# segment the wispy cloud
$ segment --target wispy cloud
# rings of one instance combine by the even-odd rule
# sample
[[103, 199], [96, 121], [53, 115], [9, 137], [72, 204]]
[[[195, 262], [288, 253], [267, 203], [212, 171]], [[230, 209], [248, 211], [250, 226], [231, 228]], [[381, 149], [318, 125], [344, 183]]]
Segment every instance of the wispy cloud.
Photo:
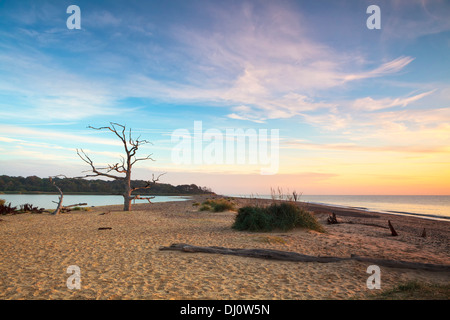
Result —
[[343, 76], [345, 81], [350, 81], [369, 78], [379, 77], [399, 72], [414, 60], [414, 58], [405, 56], [407, 57], [400, 57], [393, 60], [385, 63], [378, 67], [372, 70], [366, 72], [362, 72], [355, 74], [351, 74]]
[[[2, 125], [0, 128], [0, 133], [3, 137], [4, 141], [9, 140], [8, 142], [23, 141], [32, 141], [36, 139], [40, 139], [44, 141], [52, 141], [56, 143], [65, 144], [69, 142], [73, 144], [77, 143], [94, 144], [100, 145], [121, 146], [121, 142], [117, 139], [109, 138], [103, 138], [90, 134], [74, 134], [68, 133], [62, 130], [43, 130], [11, 125]], [[19, 136], [22, 139], [18, 139]]]
[[[124, 39], [134, 51], [132, 55], [138, 57], [137, 64], [143, 66], [141, 70], [120, 55], [131, 50], [112, 46], [112, 50], [106, 56], [112, 64], [108, 68], [106, 60], [92, 53], [93, 61], [122, 76], [114, 78], [104, 78], [58, 65], [52, 56], [34, 50], [33, 55], [11, 50], [0, 57], [0, 64], [6, 68], [8, 81], [0, 81], [0, 91], [8, 94], [19, 89], [25, 97], [22, 103], [28, 114], [52, 121], [62, 120], [70, 121], [105, 115], [118, 115], [117, 101], [129, 97], [141, 97], [174, 103], [187, 103], [214, 104], [234, 108], [244, 105], [248, 107], [247, 111], [234, 110], [228, 114], [228, 118], [258, 122], [273, 119], [291, 118], [309, 112], [334, 108], [335, 104], [324, 103], [320, 96], [325, 90], [344, 86], [349, 82], [397, 73], [413, 61], [412, 57], [404, 56], [384, 63], [368, 71], [361, 62], [355, 65], [354, 61], [366, 61], [361, 55], [350, 52], [341, 52], [310, 37], [298, 11], [292, 11], [290, 7], [270, 4], [260, 7], [252, 3], [233, 4], [233, 10], [222, 8], [209, 11], [214, 22], [210, 29], [195, 27], [187, 28], [181, 23], [172, 25], [166, 32], [170, 40], [162, 58], [157, 61], [152, 53], [156, 47], [137, 42], [135, 47], [130, 39]], [[128, 27], [122, 21], [106, 9], [87, 14], [86, 28], [122, 27], [127, 34]], [[13, 113], [7, 111], [7, 104], [3, 103], [5, 109], [0, 115], [12, 117]], [[98, 68], [95, 64], [87, 59], [85, 68]], [[95, 45], [99, 42], [90, 32], [86, 31]], [[159, 64], [160, 70], [154, 69]]]
[[402, 98], [392, 98], [374, 99], [370, 97], [360, 98], [362, 99], [356, 99], [353, 103], [352, 107], [357, 110], [364, 111], [372, 111], [390, 108], [399, 106], [401, 107], [405, 107], [410, 104], [423, 98], [435, 92], [437, 90], [428, 91], [423, 93], [408, 97]]
[[17, 108], [28, 111], [21, 114], [22, 118], [40, 119], [48, 121], [57, 120], [77, 120], [93, 116], [119, 114], [119, 110], [113, 107], [116, 103], [114, 95], [104, 83], [75, 74], [64, 68], [60, 68], [52, 64], [52, 59], [48, 56], [41, 54], [35, 57], [21, 52], [15, 52], [8, 55], [4, 54], [0, 55], [0, 64], [7, 73], [0, 82], [0, 92], [4, 95], [21, 95], [21, 106], [8, 105], [8, 101], [2, 101], [2, 109], [0, 113], [3, 117], [15, 118], [17, 114]]

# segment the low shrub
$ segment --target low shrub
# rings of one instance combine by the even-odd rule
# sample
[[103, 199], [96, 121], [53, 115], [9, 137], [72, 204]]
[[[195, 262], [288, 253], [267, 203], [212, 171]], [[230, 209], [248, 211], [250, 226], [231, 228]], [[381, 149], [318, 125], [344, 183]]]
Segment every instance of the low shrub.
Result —
[[372, 295], [368, 297], [369, 299], [380, 300], [448, 300], [450, 293], [450, 283], [430, 283], [420, 282], [413, 280], [405, 283], [401, 283], [394, 287], [377, 294]]
[[324, 232], [324, 229], [312, 214], [299, 207], [291, 202], [283, 202], [281, 203], [274, 203], [266, 207], [252, 206], [248, 206], [240, 208], [234, 222], [232, 227], [237, 230], [242, 230], [268, 232], [269, 231], [278, 230], [287, 231], [298, 227], [320, 232]]
[[12, 207], [11, 203], [6, 204], [4, 203], [2, 204], [0, 204], [0, 215], [15, 214], [19, 213], [21, 212], [17, 211], [17, 206]]
[[90, 211], [90, 208], [88, 207], [82, 207], [76, 206], [72, 208], [71, 207], [71, 211]]
[[213, 210], [211, 206], [208, 204], [202, 204], [199, 209], [201, 211], [211, 211]]
[[206, 211], [221, 212], [229, 210], [234, 210], [234, 204], [229, 200], [221, 198], [222, 199], [208, 200], [207, 200], [203, 202], [201, 208], [200, 206], [200, 211]]
[[244, 230], [253, 231], [262, 231], [264, 232], [273, 230], [273, 219], [265, 208], [254, 206], [247, 206], [239, 209], [232, 228], [242, 231]]
[[20, 205], [19, 213], [36, 213], [41, 214], [44, 212], [44, 208], [40, 208], [36, 207], [31, 204], [25, 203], [27, 204]]
[[5, 215], [9, 214], [14, 215], [14, 214], [31, 213], [36, 213], [40, 214], [44, 212], [44, 210], [45, 209], [36, 207], [31, 204], [26, 204], [20, 205], [18, 210], [17, 206], [12, 207], [11, 203], [5, 204], [4, 200], [3, 202], [0, 202], [0, 215]]

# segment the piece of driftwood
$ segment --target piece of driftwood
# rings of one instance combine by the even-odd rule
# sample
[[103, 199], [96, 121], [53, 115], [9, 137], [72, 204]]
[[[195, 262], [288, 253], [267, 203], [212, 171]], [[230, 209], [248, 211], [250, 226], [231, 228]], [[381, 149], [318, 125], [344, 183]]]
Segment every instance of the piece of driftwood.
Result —
[[59, 211], [62, 213], [67, 213], [72, 211], [71, 207], [85, 206], [88, 204], [86, 203], [80, 203], [78, 204], [74, 204], [66, 206], [62, 206], [61, 210]]
[[66, 206], [63, 207], [65, 208], [69, 208], [79, 206], [85, 206], [88, 204], [86, 203], [81, 203], [77, 204], [74, 204]]
[[331, 257], [333, 256], [325, 257], [304, 255], [294, 252], [265, 249], [243, 249], [219, 247], [215, 246], [207, 247], [196, 246], [180, 243], [182, 244], [173, 244], [169, 247], [160, 247], [159, 250], [170, 250], [194, 253], [195, 252], [231, 255], [260, 258], [286, 261], [309, 262], [320, 262], [324, 263], [341, 261], [350, 259], [351, 258]]
[[110, 213], [110, 211], [105, 212], [98, 214], [100, 215], [106, 215]]
[[421, 236], [421, 237], [426, 238], [426, 229], [424, 228], [422, 233]]
[[332, 215], [328, 215], [330, 216], [327, 218], [327, 223], [330, 224], [337, 224], [339, 223], [337, 219], [336, 215], [333, 211]]
[[231, 255], [286, 261], [299, 262], [312, 262], [327, 263], [354, 260], [381, 266], [396, 268], [403, 268], [439, 272], [450, 272], [450, 265], [443, 265], [422, 263], [403, 261], [379, 259], [370, 258], [353, 255], [349, 257], [321, 256], [315, 256], [305, 255], [294, 252], [265, 249], [247, 249], [229, 248], [213, 246], [209, 247], [195, 246], [181, 243], [177, 243], [167, 247], [160, 247], [159, 250], [165, 250], [178, 251], [192, 253], [203, 253]]
[[391, 232], [392, 236], [398, 236], [398, 235], [390, 221], [389, 219], [388, 221], [388, 225]]
[[113, 228], [109, 227], [99, 227], [98, 230], [110, 230]]

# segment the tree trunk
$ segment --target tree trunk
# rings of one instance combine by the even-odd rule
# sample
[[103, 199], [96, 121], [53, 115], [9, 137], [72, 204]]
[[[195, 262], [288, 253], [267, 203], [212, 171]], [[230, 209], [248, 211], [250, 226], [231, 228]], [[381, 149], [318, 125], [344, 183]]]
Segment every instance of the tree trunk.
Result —
[[124, 206], [123, 211], [131, 211], [131, 200], [129, 196], [124, 195]]
[[131, 211], [131, 203], [132, 199], [131, 194], [131, 176], [128, 172], [124, 181], [125, 186], [125, 190], [123, 195], [124, 199], [124, 206], [123, 211]]

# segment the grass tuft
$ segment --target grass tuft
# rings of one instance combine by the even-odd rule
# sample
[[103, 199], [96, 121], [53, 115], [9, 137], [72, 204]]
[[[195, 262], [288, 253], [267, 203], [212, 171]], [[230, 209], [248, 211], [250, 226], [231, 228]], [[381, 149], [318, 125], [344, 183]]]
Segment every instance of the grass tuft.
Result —
[[372, 299], [387, 300], [447, 300], [450, 296], [450, 284], [433, 284], [423, 283], [416, 281], [411, 281], [400, 284], [393, 288], [371, 297]]
[[287, 231], [296, 228], [304, 228], [321, 232], [325, 232], [323, 227], [311, 213], [299, 207], [294, 202], [282, 202], [280, 203], [274, 203], [266, 207], [254, 206], [248, 206], [240, 208], [234, 222], [232, 227], [237, 230], [241, 230], [267, 232], [277, 230]]
[[231, 210], [235, 210], [234, 204], [232, 203], [230, 199], [229, 199], [219, 198], [221, 199], [208, 200], [204, 201], [198, 210], [202, 211], [206, 211], [221, 212]]
[[74, 207], [70, 210], [75, 211], [90, 211], [90, 208], [88, 207], [81, 207], [78, 206]]

